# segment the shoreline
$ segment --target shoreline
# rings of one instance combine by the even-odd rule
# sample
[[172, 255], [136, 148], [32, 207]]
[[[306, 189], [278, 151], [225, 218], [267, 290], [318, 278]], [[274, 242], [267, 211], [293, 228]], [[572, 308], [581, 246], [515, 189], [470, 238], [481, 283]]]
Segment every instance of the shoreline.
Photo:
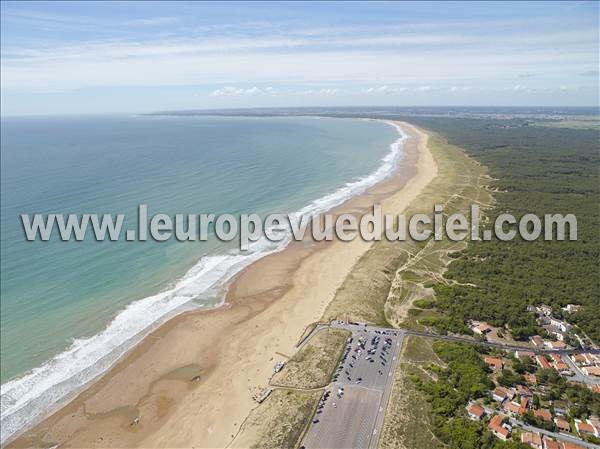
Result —
[[[226, 291], [233, 278], [246, 267], [265, 256], [282, 251], [290, 244], [291, 235], [280, 242], [270, 242], [263, 237], [255, 244], [263, 248], [256, 251], [228, 253], [202, 256], [169, 286], [155, 293], [133, 301], [117, 312], [101, 331], [88, 338], [76, 338], [72, 344], [40, 365], [3, 384], [3, 412], [11, 412], [2, 418], [2, 442], [9, 441], [14, 437], [7, 438], [8, 433], [20, 435], [22, 430], [16, 432], [12, 429], [29, 429], [65, 405], [95, 382], [153, 331], [169, 320], [189, 310], [209, 310], [221, 307], [226, 303]], [[399, 127], [388, 121], [365, 119], [349, 119], [360, 121], [377, 121], [381, 124], [395, 128], [397, 137], [389, 146], [387, 154], [380, 160], [376, 169], [359, 178], [346, 183], [333, 191], [310, 201], [291, 215], [310, 215], [332, 210], [387, 178], [396, 170], [403, 154], [403, 143], [406, 137]], [[215, 290], [219, 292], [215, 303], [193, 306], [186, 285], [190, 281], [195, 285], [196, 293], [201, 295], [207, 291]], [[10, 410], [23, 406], [23, 410]], [[313, 117], [319, 119], [328, 117]]]
[[[295, 343], [307, 325], [318, 320], [338, 287], [351, 272], [354, 264], [372, 243], [358, 239], [351, 242], [291, 242], [284, 250], [265, 256], [237, 273], [231, 282], [226, 298], [227, 305], [217, 309], [186, 312], [171, 319], [147, 336], [98, 380], [64, 407], [13, 441], [11, 447], [47, 446], [58, 444], [62, 447], [121, 446], [185, 446], [226, 447], [245, 417], [256, 405], [250, 396], [266, 385], [275, 361], [292, 355]], [[360, 194], [332, 209], [333, 213], [361, 213], [380, 200], [384, 210], [391, 213], [400, 213], [436, 175], [437, 169], [427, 146], [427, 135], [404, 123], [403, 128], [410, 137], [405, 144], [403, 162], [392, 175]], [[200, 382], [189, 381], [199, 375]]]

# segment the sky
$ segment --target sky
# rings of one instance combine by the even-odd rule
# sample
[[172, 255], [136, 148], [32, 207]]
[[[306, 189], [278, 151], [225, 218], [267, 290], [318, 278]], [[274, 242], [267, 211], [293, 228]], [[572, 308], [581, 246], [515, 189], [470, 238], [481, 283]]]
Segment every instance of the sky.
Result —
[[164, 110], [302, 106], [448, 106], [595, 106], [599, 105], [599, 2], [351, 2], [229, 3], [146, 2], [51, 2], [1, 1], [1, 115], [31, 115], [150, 112]]

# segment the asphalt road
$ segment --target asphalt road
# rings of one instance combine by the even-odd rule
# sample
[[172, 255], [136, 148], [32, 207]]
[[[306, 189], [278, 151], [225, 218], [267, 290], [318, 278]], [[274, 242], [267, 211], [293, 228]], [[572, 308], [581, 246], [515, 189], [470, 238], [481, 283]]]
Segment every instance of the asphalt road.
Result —
[[564, 441], [573, 443], [578, 445], [584, 447], [592, 449], [600, 449], [598, 445], [584, 441], [579, 438], [566, 434], [548, 431], [547, 430], [531, 426], [510, 417], [510, 421], [512, 425], [516, 425], [523, 428], [525, 430], [532, 432], [536, 432], [547, 436], [552, 437], [560, 441]]
[[[398, 360], [404, 334], [402, 331], [333, 322], [331, 326], [352, 331], [352, 342], [347, 344], [343, 357], [335, 373], [333, 382], [326, 390], [322, 398], [317, 411], [301, 445], [308, 449], [376, 448], [393, 382], [393, 376]], [[339, 389], [343, 389], [340, 396]]]

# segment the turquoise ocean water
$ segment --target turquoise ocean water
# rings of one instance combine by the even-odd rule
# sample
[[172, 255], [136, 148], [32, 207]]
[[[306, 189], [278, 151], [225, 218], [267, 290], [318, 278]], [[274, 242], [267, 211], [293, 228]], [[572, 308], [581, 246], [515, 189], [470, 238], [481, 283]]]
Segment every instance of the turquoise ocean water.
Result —
[[266, 254], [281, 249], [281, 244], [261, 242], [246, 253], [239, 253], [237, 242], [221, 242], [211, 237], [208, 242], [124, 242], [96, 242], [89, 233], [84, 242], [62, 242], [54, 235], [50, 242], [26, 242], [20, 220], [20, 213], [126, 213], [124, 229], [135, 228], [137, 204], [147, 204], [150, 213], [234, 213], [312, 213], [325, 210], [364, 190], [390, 172], [399, 157], [398, 130], [380, 122], [347, 119], [291, 118], [155, 117], [110, 116], [77, 118], [2, 118], [1, 149], [1, 320], [2, 442], [49, 411], [51, 404], [59, 404], [104, 370], [151, 329], [173, 315], [189, 307], [211, 307], [221, 302], [226, 281], [243, 267]]

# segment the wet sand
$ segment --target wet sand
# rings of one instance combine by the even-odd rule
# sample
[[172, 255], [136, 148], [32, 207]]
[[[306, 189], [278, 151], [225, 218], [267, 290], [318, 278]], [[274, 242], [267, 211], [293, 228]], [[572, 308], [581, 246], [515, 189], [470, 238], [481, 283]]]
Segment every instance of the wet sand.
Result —
[[[260, 259], [235, 277], [229, 289], [225, 307], [211, 311], [189, 312], [172, 319], [146, 338], [98, 381], [63, 408], [13, 442], [10, 447], [49, 447], [58, 444], [62, 447], [188, 447], [221, 448], [229, 444], [247, 415], [257, 404], [251, 397], [265, 387], [277, 361], [293, 355], [294, 347], [307, 325], [319, 320], [326, 306], [360, 257], [369, 249], [371, 243], [356, 239], [350, 242], [316, 242], [309, 240], [291, 243], [284, 251]], [[401, 213], [437, 174], [435, 162], [427, 147], [427, 135], [410, 125], [399, 123], [409, 136], [404, 148], [404, 159], [393, 176], [337, 208], [334, 213], [365, 213], [376, 203], [381, 203], [384, 213]]]

